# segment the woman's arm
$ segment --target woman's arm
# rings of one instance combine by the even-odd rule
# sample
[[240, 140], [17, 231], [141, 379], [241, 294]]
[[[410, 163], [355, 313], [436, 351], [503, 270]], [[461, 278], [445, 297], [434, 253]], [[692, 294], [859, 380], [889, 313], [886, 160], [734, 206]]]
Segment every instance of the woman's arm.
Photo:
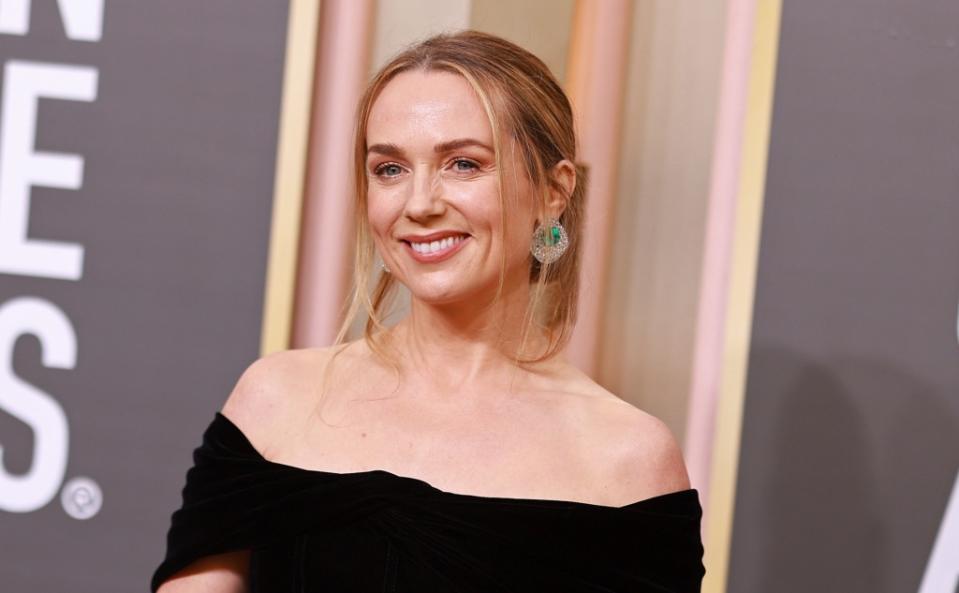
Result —
[[[160, 586], [157, 593], [249, 593], [249, 549], [231, 552], [208, 555], [198, 559], [180, 571], [172, 575]], [[226, 401], [223, 410], [228, 412], [228, 416], [235, 424], [242, 419], [245, 434], [250, 429], [245, 426], [258, 424], [253, 419], [258, 415], [266, 419], [267, 396], [275, 390], [268, 388], [270, 379], [275, 375], [273, 362], [278, 356], [269, 356], [256, 360], [244, 370]]]
[[[284, 414], [288, 414], [289, 403], [294, 394], [298, 392], [296, 381], [304, 364], [309, 363], [315, 368], [316, 358], [305, 351], [282, 351], [261, 357], [250, 364], [240, 376], [222, 408], [222, 413], [242, 430], [252, 442], [269, 442], [271, 436], [277, 433]], [[249, 589], [249, 549], [233, 552], [204, 556], [172, 576], [158, 589], [157, 593], [247, 593]]]
[[160, 586], [157, 593], [249, 593], [249, 550], [231, 552], [207, 556], [197, 560], [184, 569], [174, 574]]

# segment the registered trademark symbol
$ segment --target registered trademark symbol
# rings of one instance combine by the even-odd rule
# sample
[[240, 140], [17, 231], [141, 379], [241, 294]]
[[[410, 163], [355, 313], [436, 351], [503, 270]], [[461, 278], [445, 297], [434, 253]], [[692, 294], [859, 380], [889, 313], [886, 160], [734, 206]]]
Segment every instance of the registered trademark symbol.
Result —
[[61, 490], [61, 504], [68, 515], [79, 520], [89, 519], [98, 513], [102, 505], [102, 491], [96, 482], [89, 478], [83, 477], [76, 477], [69, 480]]

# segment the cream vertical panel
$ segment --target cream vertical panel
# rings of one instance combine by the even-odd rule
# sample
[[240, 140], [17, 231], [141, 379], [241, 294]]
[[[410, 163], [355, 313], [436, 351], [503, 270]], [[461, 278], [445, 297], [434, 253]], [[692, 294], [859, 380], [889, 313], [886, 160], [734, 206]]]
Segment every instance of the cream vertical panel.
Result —
[[309, 124], [313, 91], [314, 62], [320, 10], [320, 0], [291, 0], [289, 10], [281, 109], [275, 171], [273, 203], [261, 336], [261, 354], [287, 349], [290, 343], [296, 282], [301, 208], [304, 190]]
[[728, 302], [730, 273], [742, 158], [743, 141], [755, 15], [755, 0], [730, 0], [727, 11], [727, 26], [711, 183], [697, 319], [697, 337], [685, 443], [686, 463], [691, 482], [698, 488], [708, 518], [709, 488], [716, 419], [724, 355], [723, 343]]
[[580, 145], [577, 158], [589, 167], [589, 180], [586, 197], [577, 321], [567, 352], [569, 359], [588, 375], [596, 376], [600, 357], [602, 331], [613, 226], [618, 168], [630, 33], [631, 2], [627, 0], [578, 0], [575, 9], [567, 70], [566, 88], [573, 108]]
[[667, 0], [637, 0], [634, 11], [617, 201], [611, 240], [610, 269], [598, 379], [613, 392], [663, 420], [682, 443], [694, 352], [695, 326], [721, 62], [726, 0], [701, 0], [678, 2]]
[[471, 0], [378, 0], [377, 5], [377, 14], [374, 35], [373, 68], [374, 70], [386, 63], [391, 56], [407, 46], [437, 33], [450, 32], [468, 27], [471, 7]]
[[751, 330], [767, 165], [782, 6], [781, 0], [763, 0], [757, 2], [755, 20], [739, 189], [736, 217], [731, 274], [724, 340], [724, 359], [712, 465], [705, 541], [707, 574], [703, 583], [703, 593], [723, 593], [726, 588], [732, 533], [743, 411], [750, 346]]
[[565, 81], [569, 45], [575, 0], [474, 0], [472, 4], [471, 21], [472, 28], [501, 36], [527, 49], [543, 60], [561, 83]]

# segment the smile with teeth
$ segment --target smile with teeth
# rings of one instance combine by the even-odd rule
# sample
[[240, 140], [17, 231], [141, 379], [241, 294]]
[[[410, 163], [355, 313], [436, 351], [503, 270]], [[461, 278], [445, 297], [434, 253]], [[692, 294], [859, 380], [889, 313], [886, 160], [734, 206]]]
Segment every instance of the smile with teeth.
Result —
[[454, 246], [465, 239], [466, 235], [453, 236], [430, 242], [409, 242], [414, 251], [423, 254], [428, 254], [442, 252]]

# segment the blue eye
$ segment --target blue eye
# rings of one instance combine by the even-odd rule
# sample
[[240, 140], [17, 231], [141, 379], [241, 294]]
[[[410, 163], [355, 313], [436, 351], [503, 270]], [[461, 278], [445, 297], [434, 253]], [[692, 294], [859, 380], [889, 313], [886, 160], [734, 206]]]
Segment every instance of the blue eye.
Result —
[[374, 174], [381, 176], [391, 177], [399, 175], [402, 171], [402, 168], [398, 165], [394, 163], [386, 163], [379, 166], [374, 170]]
[[464, 159], [456, 159], [454, 162], [454, 167], [457, 171], [466, 172], [470, 172], [476, 170], [479, 166], [471, 161]]

